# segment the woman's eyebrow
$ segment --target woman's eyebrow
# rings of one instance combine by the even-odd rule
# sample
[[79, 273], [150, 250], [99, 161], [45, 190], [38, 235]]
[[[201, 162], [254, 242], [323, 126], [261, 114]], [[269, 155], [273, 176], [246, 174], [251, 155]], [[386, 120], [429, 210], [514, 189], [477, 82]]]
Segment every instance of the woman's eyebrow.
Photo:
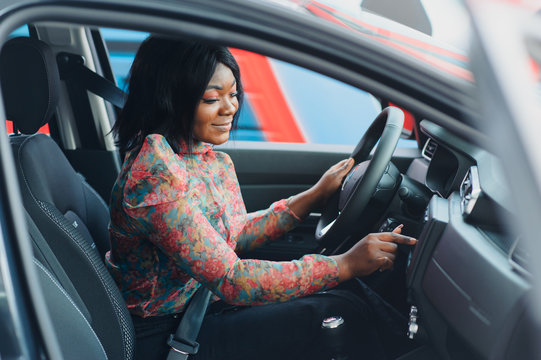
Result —
[[[217, 90], [223, 90], [223, 87], [219, 85], [211, 85], [209, 84], [206, 88], [206, 90], [216, 89]], [[232, 81], [231, 87], [233, 87], [236, 83], [236, 79]]]

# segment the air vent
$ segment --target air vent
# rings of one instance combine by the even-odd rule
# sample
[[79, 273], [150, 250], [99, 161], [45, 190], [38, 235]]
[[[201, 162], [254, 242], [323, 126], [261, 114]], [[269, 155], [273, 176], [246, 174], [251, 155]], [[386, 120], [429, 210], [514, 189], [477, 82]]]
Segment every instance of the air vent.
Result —
[[428, 160], [430, 160], [432, 159], [434, 154], [437, 149], [437, 143], [431, 139], [428, 139], [423, 148], [422, 152], [422, 156]]
[[461, 209], [463, 216], [466, 218], [471, 214], [476, 203], [481, 194], [481, 191], [477, 166], [471, 166], [462, 182], [460, 187]]

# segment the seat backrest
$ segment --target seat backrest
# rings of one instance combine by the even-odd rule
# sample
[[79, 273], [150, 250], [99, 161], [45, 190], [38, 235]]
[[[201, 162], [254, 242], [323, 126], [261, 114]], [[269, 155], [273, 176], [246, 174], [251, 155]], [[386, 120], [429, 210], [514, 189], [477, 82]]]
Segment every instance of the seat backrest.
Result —
[[17, 168], [24, 206], [76, 290], [88, 310], [90, 323], [110, 359], [132, 359], [134, 352], [134, 334], [133, 325], [124, 300], [102, 261], [109, 246], [107, 228], [109, 220], [108, 207], [101, 198], [72, 167], [60, 148], [52, 138], [43, 134], [36, 134], [37, 130], [49, 121], [57, 107], [59, 85], [60, 81], [55, 57], [48, 45], [39, 40], [28, 38], [16, 38], [10, 40], [4, 45], [0, 54], [0, 80], [7, 118], [24, 134], [10, 137]]

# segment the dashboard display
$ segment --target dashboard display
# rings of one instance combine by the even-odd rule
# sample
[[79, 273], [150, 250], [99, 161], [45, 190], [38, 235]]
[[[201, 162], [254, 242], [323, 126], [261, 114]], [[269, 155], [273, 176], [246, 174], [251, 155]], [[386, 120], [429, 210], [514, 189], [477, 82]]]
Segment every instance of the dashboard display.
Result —
[[[426, 184], [432, 191], [436, 192], [445, 198], [449, 195], [453, 188], [459, 167], [459, 163], [455, 155], [447, 149], [443, 147], [437, 147], [430, 162], [429, 168], [427, 173]], [[462, 179], [462, 174], [460, 177], [460, 182]], [[458, 185], [455, 185], [455, 189], [459, 186]]]

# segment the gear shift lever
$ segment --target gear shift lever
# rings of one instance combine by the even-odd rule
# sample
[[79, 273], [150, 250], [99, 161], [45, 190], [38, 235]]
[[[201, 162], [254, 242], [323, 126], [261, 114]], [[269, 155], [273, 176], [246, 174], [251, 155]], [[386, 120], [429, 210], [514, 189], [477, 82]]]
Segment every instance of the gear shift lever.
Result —
[[344, 320], [341, 316], [333, 316], [327, 318], [323, 320], [321, 325], [322, 331], [323, 340], [326, 348], [328, 352], [333, 360], [347, 360], [346, 349], [346, 329], [345, 325]]

